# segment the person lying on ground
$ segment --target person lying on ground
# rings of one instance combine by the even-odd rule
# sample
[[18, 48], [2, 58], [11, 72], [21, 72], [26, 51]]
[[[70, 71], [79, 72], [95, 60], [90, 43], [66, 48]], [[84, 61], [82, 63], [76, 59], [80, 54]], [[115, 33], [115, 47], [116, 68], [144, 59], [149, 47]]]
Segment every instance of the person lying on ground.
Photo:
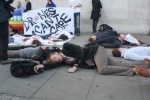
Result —
[[[98, 45], [94, 45], [87, 47], [85, 47], [83, 48], [78, 45], [73, 44], [69, 43], [64, 43], [62, 50], [58, 49], [60, 48], [53, 49], [47, 58], [47, 63], [43, 65], [44, 69], [50, 69], [58, 67], [64, 65], [69, 65], [72, 67], [68, 69], [68, 72], [73, 73], [77, 71], [78, 69], [78, 67], [83, 68], [90, 69], [97, 68], [99, 73], [103, 75], [126, 75], [130, 76], [131, 75], [138, 74], [145, 77], [148, 77], [149, 75], [148, 69], [145, 68], [140, 66], [133, 66], [133, 68], [129, 67], [130, 66], [125, 67], [117, 66], [113, 66], [109, 65], [106, 49], [103, 47]], [[39, 69], [38, 65], [35, 68], [36, 69], [35, 71]], [[42, 65], [40, 64], [39, 64], [40, 67]]]
[[112, 53], [114, 57], [121, 57], [125, 59], [134, 60], [139, 61], [143, 61], [145, 58], [150, 59], [150, 47], [145, 47], [139, 46], [139, 47], [125, 48], [117, 48], [112, 50]]
[[[84, 46], [96, 45], [94, 44], [99, 44], [106, 48], [117, 48], [121, 46], [122, 45], [127, 45], [136, 46], [142, 44], [142, 43], [138, 37], [136, 37], [137, 41], [140, 41], [136, 43], [132, 43], [126, 40], [126, 36], [123, 34], [118, 34], [114, 32], [116, 31], [108, 31], [104, 32], [98, 32], [97, 34], [90, 36], [89, 41], [89, 43]], [[130, 40], [129, 38], [128, 40]]]
[[38, 47], [32, 48], [34, 47], [30, 47], [26, 48], [18, 50], [9, 50], [8, 53], [8, 57], [11, 58], [19, 58], [32, 59], [36, 60], [37, 58], [37, 60], [40, 59], [44, 59], [43, 55], [45, 48], [46, 47], [41, 48], [43, 47]]
[[16, 43], [24, 45], [31, 45], [35, 44], [39, 46], [43, 45], [56, 44], [54, 43], [59, 41], [60, 42], [65, 41], [69, 39], [66, 35], [62, 34], [57, 37], [59, 38], [55, 38], [53, 37], [54, 38], [49, 38], [45, 40], [39, 36], [38, 35], [34, 35], [30, 37], [26, 37], [19, 35], [17, 35], [9, 36], [9, 41], [10, 45], [9, 43], [10, 46], [12, 42], [12, 44], [15, 43]]

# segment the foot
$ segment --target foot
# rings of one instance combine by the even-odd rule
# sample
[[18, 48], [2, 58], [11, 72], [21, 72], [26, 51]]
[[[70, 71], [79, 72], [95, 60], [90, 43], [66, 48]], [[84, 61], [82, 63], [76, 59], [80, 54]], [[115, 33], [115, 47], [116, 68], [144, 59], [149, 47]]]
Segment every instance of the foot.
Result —
[[76, 36], [80, 36], [80, 33], [75, 33]]
[[148, 77], [148, 70], [147, 69], [140, 66], [136, 66], [135, 68], [134, 66], [134, 72], [138, 75], [145, 77]]
[[9, 64], [13, 61], [9, 59], [6, 60], [1, 60], [1, 64], [3, 65], [5, 64]]

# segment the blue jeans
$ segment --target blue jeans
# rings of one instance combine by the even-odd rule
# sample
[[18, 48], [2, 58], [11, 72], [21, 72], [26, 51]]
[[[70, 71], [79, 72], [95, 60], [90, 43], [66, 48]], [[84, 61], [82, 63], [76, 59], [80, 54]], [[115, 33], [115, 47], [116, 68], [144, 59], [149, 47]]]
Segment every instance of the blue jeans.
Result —
[[75, 35], [78, 34], [80, 34], [80, 12], [76, 12], [78, 13], [74, 13], [74, 23], [75, 31]]

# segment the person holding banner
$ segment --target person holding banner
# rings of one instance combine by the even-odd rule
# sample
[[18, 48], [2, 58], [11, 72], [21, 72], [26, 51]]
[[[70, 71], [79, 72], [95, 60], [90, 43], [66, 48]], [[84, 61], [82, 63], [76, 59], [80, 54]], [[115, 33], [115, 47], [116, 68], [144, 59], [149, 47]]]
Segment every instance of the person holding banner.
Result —
[[141, 47], [134, 47], [127, 49], [129, 48], [121, 48], [113, 49], [112, 53], [114, 57], [123, 57], [125, 59], [133, 60], [138, 61], [142, 61], [147, 58], [148, 59], [150, 59], [150, 47], [145, 47], [139, 46]]
[[75, 31], [75, 35], [79, 36], [80, 34], [80, 7], [82, 7], [82, 3], [81, 0], [69, 0], [69, 6], [74, 9], [74, 23]]
[[56, 7], [56, 6], [52, 0], [47, 0], [48, 4], [47, 2], [46, 7]]
[[22, 12], [26, 12], [32, 9], [32, 5], [30, 1], [29, 0], [25, 0], [26, 4], [26, 9]]
[[8, 37], [9, 33], [8, 28], [9, 24], [8, 23], [8, 19], [12, 17], [11, 11], [12, 12], [14, 11], [14, 7], [13, 7], [9, 4], [13, 3], [14, 0], [0, 0], [0, 29], [1, 27], [0, 34], [0, 63], [3, 64], [7, 64], [12, 62], [10, 61], [12, 60], [8, 59], [7, 49], [8, 51]]

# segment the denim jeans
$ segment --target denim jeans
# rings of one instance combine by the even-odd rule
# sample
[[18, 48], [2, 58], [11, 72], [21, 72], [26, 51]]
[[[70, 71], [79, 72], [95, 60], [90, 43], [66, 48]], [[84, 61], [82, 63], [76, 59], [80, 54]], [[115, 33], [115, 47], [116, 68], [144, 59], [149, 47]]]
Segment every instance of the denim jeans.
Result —
[[80, 12], [76, 12], [78, 13], [74, 13], [74, 24], [75, 30], [75, 34], [80, 34]]

